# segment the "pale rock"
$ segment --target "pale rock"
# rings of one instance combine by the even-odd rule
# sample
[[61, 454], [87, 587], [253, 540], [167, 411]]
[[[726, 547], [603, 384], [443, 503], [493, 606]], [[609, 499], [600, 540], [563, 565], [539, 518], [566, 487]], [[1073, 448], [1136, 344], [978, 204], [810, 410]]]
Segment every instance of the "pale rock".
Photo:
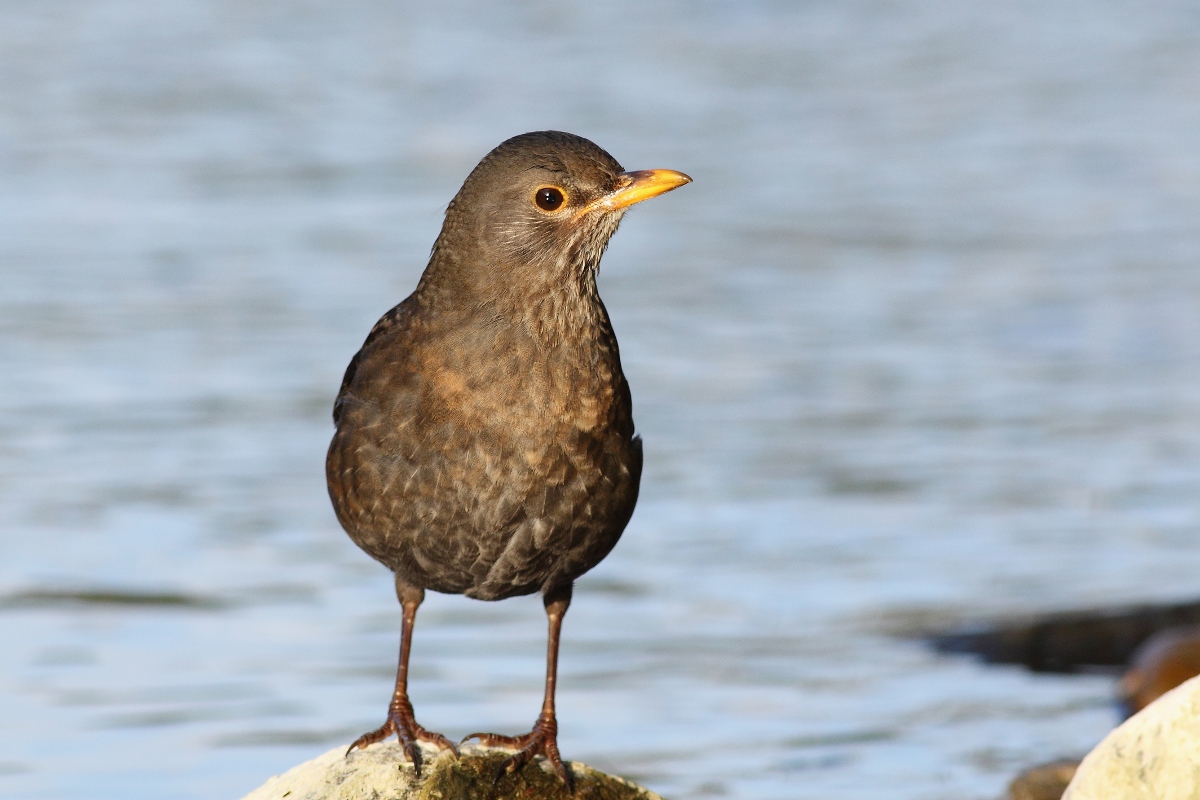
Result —
[[1200, 677], [1195, 677], [1165, 694], [1115, 729], [1085, 757], [1064, 795], [1062, 800], [1200, 800]]
[[[346, 754], [347, 746], [343, 745], [270, 779], [242, 800], [517, 800], [567, 800], [571, 798], [561, 781], [543, 759], [537, 758], [517, 774], [505, 777], [493, 786], [495, 772], [510, 751], [466, 745], [458, 759], [448, 751], [423, 748], [424, 766], [419, 780], [397, 743], [390, 741]], [[566, 762], [574, 775], [576, 790], [573, 800], [663, 800], [658, 795], [623, 779], [607, 775], [578, 762]]]

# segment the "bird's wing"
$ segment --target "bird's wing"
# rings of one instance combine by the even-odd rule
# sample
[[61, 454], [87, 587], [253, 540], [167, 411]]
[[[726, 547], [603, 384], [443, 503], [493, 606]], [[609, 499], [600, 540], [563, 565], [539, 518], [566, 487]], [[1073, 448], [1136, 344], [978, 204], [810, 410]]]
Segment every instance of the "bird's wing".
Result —
[[335, 425], [340, 424], [344, 409], [346, 399], [360, 363], [372, 345], [382, 336], [404, 325], [411, 313], [412, 302], [409, 298], [392, 308], [378, 320], [369, 333], [360, 349], [353, 357], [346, 368], [340, 388], [333, 407], [333, 418]]

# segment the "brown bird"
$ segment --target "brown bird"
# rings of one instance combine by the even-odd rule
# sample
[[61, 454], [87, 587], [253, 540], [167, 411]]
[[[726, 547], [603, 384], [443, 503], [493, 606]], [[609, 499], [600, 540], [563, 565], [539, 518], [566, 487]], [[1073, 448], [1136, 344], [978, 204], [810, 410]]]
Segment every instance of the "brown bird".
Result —
[[585, 138], [548, 130], [507, 139], [480, 161], [447, 208], [443, 226], [415, 292], [380, 319], [348, 366], [334, 408], [335, 433], [327, 457], [327, 484], [338, 519], [355, 543], [394, 572], [402, 613], [400, 656], [395, 688], [384, 725], [353, 742], [351, 750], [397, 735], [418, 773], [422, 767], [418, 740], [454, 750], [451, 741], [418, 725], [407, 692], [407, 670], [415, 615], [426, 589], [489, 601], [541, 592], [549, 622], [546, 681], [543, 708], [530, 733], [513, 737], [487, 733], [471, 734], [485, 745], [516, 748], [496, 776], [517, 771], [536, 755], [546, 756], [569, 788], [573, 782], [558, 753], [554, 699], [560, 627], [576, 580], [603, 559], [616, 544], [635, 507], [642, 468], [642, 444], [634, 429], [629, 388], [621, 369], [617, 341], [595, 283], [599, 261], [628, 206], [691, 182], [689, 176], [670, 170], [625, 171], [611, 155]]

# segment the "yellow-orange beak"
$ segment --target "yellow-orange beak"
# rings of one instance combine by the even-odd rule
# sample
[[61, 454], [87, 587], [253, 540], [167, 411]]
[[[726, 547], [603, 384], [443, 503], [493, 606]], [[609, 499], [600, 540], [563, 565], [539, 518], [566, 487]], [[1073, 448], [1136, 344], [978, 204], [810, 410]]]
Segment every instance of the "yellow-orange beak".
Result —
[[613, 211], [654, 197], [677, 188], [693, 181], [687, 174], [665, 169], [653, 169], [627, 172], [620, 174], [617, 189], [590, 204], [586, 210], [598, 209]]

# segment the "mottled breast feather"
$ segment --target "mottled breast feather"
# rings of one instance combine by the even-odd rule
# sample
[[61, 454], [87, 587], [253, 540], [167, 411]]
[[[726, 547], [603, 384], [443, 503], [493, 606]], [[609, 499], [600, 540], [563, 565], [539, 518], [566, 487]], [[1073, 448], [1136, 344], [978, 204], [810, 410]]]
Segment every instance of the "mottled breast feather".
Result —
[[585, 342], [546, 344], [521, 325], [485, 315], [441, 325], [435, 314], [414, 314], [412, 296], [381, 318], [349, 365], [333, 411], [337, 429], [326, 460], [330, 493], [339, 520], [358, 545], [414, 586], [490, 600], [540, 591], [568, 583], [600, 562], [618, 540], [635, 506], [642, 467], [641, 441], [634, 435], [629, 390], [621, 371], [618, 349], [601, 305], [599, 324]]

